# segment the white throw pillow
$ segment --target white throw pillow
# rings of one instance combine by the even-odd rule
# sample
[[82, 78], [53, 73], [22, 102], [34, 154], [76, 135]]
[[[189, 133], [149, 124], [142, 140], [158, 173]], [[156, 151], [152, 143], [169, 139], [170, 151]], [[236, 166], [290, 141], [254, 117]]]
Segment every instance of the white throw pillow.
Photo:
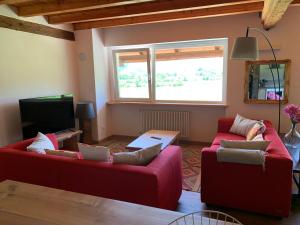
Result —
[[233, 124], [229, 131], [229, 132], [243, 136], [245, 136], [246, 137], [248, 133], [254, 125], [258, 122], [257, 120], [253, 120], [249, 119], [243, 117], [238, 114], [236, 116]]
[[89, 160], [102, 161], [108, 162], [110, 158], [110, 151], [108, 148], [101, 146], [94, 146], [86, 144], [80, 143], [78, 143], [78, 147], [80, 152], [81, 152], [83, 159]]
[[221, 162], [238, 163], [243, 164], [258, 165], [262, 165], [264, 168], [265, 158], [265, 152], [260, 150], [248, 149], [242, 149], [226, 148], [222, 148], [222, 147], [217, 150], [217, 159], [220, 163]]
[[55, 150], [55, 148], [53, 144], [49, 138], [45, 135], [39, 132], [38, 133], [34, 141], [27, 147], [27, 151], [38, 152], [36, 153], [42, 154], [46, 154], [44, 149]]
[[238, 140], [221, 140], [221, 147], [226, 148], [244, 149], [252, 150], [250, 149], [252, 149], [265, 151], [270, 143], [270, 141], [256, 141], [250, 140], [252, 141]]
[[113, 163], [117, 164], [121, 164], [140, 165], [146, 165], [149, 163], [160, 153], [162, 144], [161, 143], [147, 148], [132, 152], [122, 152], [113, 154]]
[[255, 136], [251, 141], [264, 141], [263, 135], [261, 134], [259, 134]]

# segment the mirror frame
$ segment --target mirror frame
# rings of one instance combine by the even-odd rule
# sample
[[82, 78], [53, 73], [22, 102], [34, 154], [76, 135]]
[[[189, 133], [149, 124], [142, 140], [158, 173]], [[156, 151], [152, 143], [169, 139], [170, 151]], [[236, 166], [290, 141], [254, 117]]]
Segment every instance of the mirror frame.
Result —
[[[246, 61], [245, 66], [245, 74], [244, 93], [244, 103], [251, 104], [278, 104], [278, 100], [273, 100], [255, 99], [250, 99], [248, 98], [249, 86], [249, 80], [250, 64], [255, 65], [260, 64], [258, 65], [265, 64], [275, 64], [275, 60], [260, 60], [256, 61]], [[291, 61], [290, 59], [286, 59], [284, 60], [277, 60], [278, 65], [279, 64], [285, 64], [285, 70], [284, 83], [285, 87], [284, 90], [284, 94], [285, 98], [280, 103], [284, 104], [288, 103], [289, 85], [290, 80], [290, 69]], [[277, 71], [275, 75], [277, 78]]]

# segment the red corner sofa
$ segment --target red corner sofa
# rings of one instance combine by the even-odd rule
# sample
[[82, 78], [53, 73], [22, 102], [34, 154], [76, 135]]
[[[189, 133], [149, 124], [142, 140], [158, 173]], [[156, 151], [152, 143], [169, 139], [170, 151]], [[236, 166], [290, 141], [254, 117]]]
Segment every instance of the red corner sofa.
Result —
[[282, 217], [288, 216], [290, 211], [291, 205], [292, 179], [292, 161], [288, 152], [270, 121], [264, 121], [267, 128], [263, 136], [265, 140], [272, 141], [267, 149], [267, 153], [265, 161], [265, 170], [259, 165], [249, 165], [233, 163], [217, 162], [216, 150], [219, 148], [221, 140], [244, 140], [244, 137], [230, 133], [228, 133], [234, 121], [234, 118], [221, 118], [218, 122], [218, 131], [211, 147], [202, 149], [201, 180], [201, 199], [204, 203], [251, 211], [271, 215]]
[[[178, 201], [182, 191], [181, 152], [180, 146], [169, 146], [165, 149], [150, 163], [146, 166], [118, 165], [106, 162], [100, 162], [49, 155], [43, 155], [32, 152], [27, 152], [26, 148], [34, 139], [30, 139], [0, 148], [0, 182], [7, 179], [30, 183], [50, 187], [76, 192], [109, 198], [119, 200], [172, 210], [176, 209]], [[48, 136], [58, 150], [58, 145], [55, 134], [48, 134]]]

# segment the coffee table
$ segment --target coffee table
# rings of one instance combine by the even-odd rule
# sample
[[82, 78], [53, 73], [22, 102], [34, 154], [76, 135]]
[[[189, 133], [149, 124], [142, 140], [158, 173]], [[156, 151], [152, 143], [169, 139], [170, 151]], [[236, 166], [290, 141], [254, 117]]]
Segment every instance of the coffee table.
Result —
[[162, 150], [177, 140], [178, 142], [178, 138], [180, 133], [179, 131], [173, 131], [155, 130], [150, 130], [140, 136], [132, 142], [126, 146], [126, 149], [133, 150], [137, 150], [145, 148], [152, 146], [156, 144], [162, 143], [162, 147], [161, 148]]

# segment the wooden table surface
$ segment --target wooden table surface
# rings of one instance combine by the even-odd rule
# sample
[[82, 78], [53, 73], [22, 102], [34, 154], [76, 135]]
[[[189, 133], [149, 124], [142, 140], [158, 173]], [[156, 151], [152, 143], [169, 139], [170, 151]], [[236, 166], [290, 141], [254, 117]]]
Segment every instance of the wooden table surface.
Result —
[[129, 203], [92, 196], [45, 187], [7, 180], [0, 183], [0, 224], [7, 225], [126, 225], [168, 225], [171, 221], [183, 215], [181, 213], [160, 209]]
[[156, 144], [162, 143], [162, 145], [161, 149], [163, 149], [174, 142], [178, 137], [180, 133], [179, 131], [172, 131], [154, 130], [150, 130], [140, 136], [132, 142], [126, 146], [127, 149], [131, 149], [135, 150], [145, 148], [152, 146]]

